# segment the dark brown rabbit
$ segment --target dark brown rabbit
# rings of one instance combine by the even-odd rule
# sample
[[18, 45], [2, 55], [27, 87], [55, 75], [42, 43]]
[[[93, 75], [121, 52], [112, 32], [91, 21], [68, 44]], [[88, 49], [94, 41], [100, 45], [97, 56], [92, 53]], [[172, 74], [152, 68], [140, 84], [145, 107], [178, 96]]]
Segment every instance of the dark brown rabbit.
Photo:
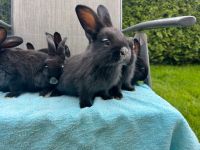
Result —
[[65, 56], [64, 53], [64, 47], [66, 38], [61, 42], [59, 44], [58, 48], [56, 49], [53, 38], [50, 34], [46, 33], [46, 38], [47, 36], [49, 54], [41, 53], [43, 52], [33, 51], [21, 50], [9, 47], [13, 47], [13, 43], [17, 44], [21, 43], [21, 38], [18, 37], [6, 38], [6, 31], [4, 28], [0, 28], [0, 90], [7, 92], [6, 97], [16, 97], [25, 92], [31, 92], [42, 91], [41, 94], [45, 94], [47, 90], [49, 90], [55, 87], [62, 72], [64, 65]]
[[[62, 38], [60, 34], [61, 33], [55, 32], [53, 36], [54, 43], [57, 50], [59, 44], [62, 40]], [[66, 45], [65, 46], [65, 55], [66, 57], [70, 57], [71, 54], [70, 53], [69, 47]], [[35, 49], [32, 43], [28, 42], [26, 44], [27, 49], [30, 50], [35, 50]], [[45, 53], [48, 53], [48, 48], [44, 48], [42, 49], [37, 50], [43, 52]]]
[[[66, 61], [63, 74], [61, 75], [57, 89], [60, 93], [73, 96], [79, 96], [80, 100], [80, 108], [89, 107], [93, 105], [94, 98], [97, 93], [101, 92], [105, 96], [109, 96], [109, 89], [118, 83], [120, 79], [121, 75], [122, 66], [130, 61], [131, 55], [131, 49], [127, 40], [121, 31], [113, 27], [110, 19], [106, 20], [106, 22], [103, 22], [92, 9], [86, 6], [82, 5], [78, 5], [76, 8], [76, 13], [80, 22], [80, 23], [85, 31], [87, 36], [90, 40], [87, 50], [82, 53], [78, 55], [73, 56]], [[103, 7], [101, 4], [99, 7]]]

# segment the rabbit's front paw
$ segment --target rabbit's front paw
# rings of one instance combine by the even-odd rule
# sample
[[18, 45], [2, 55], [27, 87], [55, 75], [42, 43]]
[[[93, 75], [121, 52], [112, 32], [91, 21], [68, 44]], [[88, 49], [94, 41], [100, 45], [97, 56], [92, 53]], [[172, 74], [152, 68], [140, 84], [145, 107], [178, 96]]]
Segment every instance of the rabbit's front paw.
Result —
[[39, 95], [39, 96], [43, 96], [43, 97], [47, 95], [47, 94], [51, 92], [50, 90], [44, 90], [40, 92]]
[[21, 92], [10, 92], [6, 94], [5, 97], [11, 97], [9, 98], [13, 97], [17, 97], [21, 95]]
[[114, 98], [119, 100], [123, 98], [123, 96], [121, 92], [115, 92], [113, 96]]
[[122, 88], [124, 90], [130, 91], [134, 91], [135, 89], [135, 87], [129, 84], [125, 85], [123, 85]]
[[101, 95], [101, 98], [104, 100], [109, 100], [113, 98], [112, 96], [108, 95]]
[[104, 100], [108, 100], [114, 98], [107, 92], [102, 92], [98, 95]]
[[60, 95], [62, 95], [59, 91], [55, 89], [55, 90], [52, 91], [50, 95], [50, 97], [62, 96]]
[[113, 86], [115, 87], [111, 88], [109, 92], [111, 96], [115, 98], [115, 99], [119, 99], [118, 100], [122, 98], [123, 96], [121, 92], [120, 86]]
[[92, 105], [91, 101], [81, 101], [80, 104], [80, 108], [91, 107]]
[[91, 107], [93, 104], [94, 100], [92, 98], [93, 96], [86, 92], [85, 93], [80, 95], [80, 108]]
[[95, 95], [94, 93], [88, 90], [88, 88], [85, 88], [83, 86], [80, 90], [79, 97], [80, 102], [79, 105], [80, 103], [80, 108], [91, 107], [92, 106], [94, 101]]

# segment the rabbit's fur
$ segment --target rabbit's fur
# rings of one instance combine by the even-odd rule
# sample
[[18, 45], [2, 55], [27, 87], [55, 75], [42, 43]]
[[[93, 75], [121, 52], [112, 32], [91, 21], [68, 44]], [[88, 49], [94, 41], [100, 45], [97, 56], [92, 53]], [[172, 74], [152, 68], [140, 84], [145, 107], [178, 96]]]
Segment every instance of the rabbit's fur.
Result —
[[[134, 90], [134, 87], [131, 85], [131, 81], [133, 77], [135, 68], [136, 56], [136, 51], [137, 51], [139, 47], [138, 46], [139, 42], [136, 43], [136, 41], [133, 42], [132, 40], [127, 38], [129, 45], [129, 46], [131, 49], [131, 57], [130, 61], [126, 61], [128, 62], [122, 67], [122, 75], [120, 80], [118, 84], [112, 88], [111, 88], [109, 92], [109, 96], [102, 95], [102, 93], [97, 93], [104, 99], [109, 99], [114, 97], [115, 98], [122, 98], [121, 88], [125, 90], [129, 90], [130, 91]], [[111, 18], [108, 11], [106, 7], [102, 6], [101, 6], [97, 8], [97, 14], [101, 21], [104, 22], [105, 22], [106, 26], [112, 26]], [[86, 32], [86, 36], [88, 39], [90, 44], [91, 40], [87, 34]]]
[[[87, 50], [80, 54], [72, 57], [67, 60], [65, 64], [64, 71], [60, 78], [57, 90], [63, 94], [75, 96], [79, 96], [80, 100], [80, 108], [92, 106], [94, 99], [95, 95], [99, 92], [105, 93], [103, 94], [107, 96], [109, 95], [109, 89], [118, 83], [120, 79], [121, 75], [122, 66], [130, 61], [131, 55], [131, 50], [128, 41], [122, 33], [122, 32], [116, 29], [112, 25], [111, 20], [108, 19], [106, 23], [102, 21], [92, 9], [86, 6], [82, 5], [78, 5], [76, 8], [76, 12], [81, 25], [85, 31], [90, 40]], [[99, 8], [103, 7], [105, 6], [100, 5]]]
[[138, 81], [144, 81], [147, 77], [149, 72], [148, 71], [148, 66], [146, 62], [144, 61], [140, 55], [141, 51], [140, 47], [138, 53], [137, 51], [137, 56], [136, 67], [134, 75], [131, 82], [132, 82], [132, 85], [136, 85]]
[[143, 81], [147, 78], [148, 74], [148, 67], [144, 60], [140, 57], [138, 57], [136, 63], [136, 67], [135, 72], [133, 78], [131, 82], [132, 82], [132, 85], [136, 85], [138, 81]]
[[135, 72], [135, 64], [137, 59], [136, 52], [139, 51], [140, 48], [140, 44], [138, 40], [136, 39], [135, 38], [132, 42], [130, 39], [129, 44], [130, 42], [131, 52], [131, 58], [130, 62], [126, 65], [123, 66], [122, 71], [122, 89], [125, 90], [131, 91], [134, 90], [134, 86], [131, 83], [133, 77]]
[[109, 91], [109, 93], [111, 97], [105, 97], [100, 94], [100, 96], [104, 99], [108, 99], [113, 98], [113, 97], [117, 99], [121, 99], [123, 96], [121, 92], [120, 93], [121, 89], [130, 91], [134, 90], [134, 86], [131, 83], [133, 77], [135, 72], [135, 63], [137, 59], [136, 54], [139, 48], [139, 43], [135, 38], [134, 41], [130, 40], [129, 41], [129, 45], [131, 49], [131, 58], [129, 62], [124, 65], [123, 64], [122, 71], [122, 75], [117, 85], [113, 86]]
[[[59, 44], [62, 40], [61, 34], [57, 32], [55, 32], [53, 36], [54, 43], [57, 50]], [[27, 49], [30, 50], [35, 50], [35, 48], [32, 43], [28, 42], [26, 44]], [[66, 57], [70, 57], [71, 54], [70, 53], [69, 47], [66, 45], [65, 46], [65, 55]], [[48, 53], [48, 48], [43, 48], [41, 49], [37, 50], [43, 52], [45, 53]]]
[[[56, 80], [58, 81], [63, 69], [65, 56], [64, 55], [64, 45], [66, 38], [59, 44], [58, 49], [56, 49], [54, 44], [53, 39], [50, 34], [46, 33], [48, 43], [49, 55], [45, 53], [34, 51], [21, 50], [13, 48], [7, 48], [4, 43], [7, 40], [6, 37], [6, 30], [2, 28], [0, 30], [0, 91], [10, 92], [5, 97], [16, 97], [25, 92], [34, 92], [38, 91], [45, 90], [52, 88], [57, 84]], [[6, 45], [10, 45], [8, 41]], [[19, 39], [15, 40], [16, 41]]]
[[123, 66], [122, 71], [122, 82], [123, 80], [122, 88], [123, 90], [127, 90], [129, 91], [134, 90], [134, 85], [136, 85], [138, 81], [143, 81], [147, 78], [148, 72], [148, 67], [144, 60], [141, 58], [140, 53], [141, 49], [140, 42], [136, 39], [132, 39], [131, 38], [130, 43], [132, 46], [129, 46], [133, 48], [132, 51], [134, 55], [135, 56], [133, 57], [138, 59], [133, 59], [131, 60], [129, 65], [127, 66]]
[[28, 42], [27, 41], [26, 46], [27, 50], [35, 50], [35, 48], [32, 43]]

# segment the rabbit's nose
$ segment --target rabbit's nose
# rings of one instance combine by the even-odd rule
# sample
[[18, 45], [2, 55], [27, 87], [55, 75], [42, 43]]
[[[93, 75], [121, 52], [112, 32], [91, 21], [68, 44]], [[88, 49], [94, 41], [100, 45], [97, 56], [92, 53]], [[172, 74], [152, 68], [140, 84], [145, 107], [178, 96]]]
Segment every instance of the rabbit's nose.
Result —
[[120, 55], [123, 56], [127, 55], [128, 51], [128, 48], [124, 47], [122, 47], [120, 51]]

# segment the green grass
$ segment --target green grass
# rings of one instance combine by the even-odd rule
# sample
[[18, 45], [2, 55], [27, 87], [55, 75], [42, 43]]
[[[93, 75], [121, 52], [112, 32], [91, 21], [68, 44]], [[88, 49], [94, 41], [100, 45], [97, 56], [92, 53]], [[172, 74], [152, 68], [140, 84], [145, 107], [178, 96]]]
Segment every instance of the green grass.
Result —
[[200, 141], [200, 65], [188, 66], [156, 66], [152, 65], [151, 68], [152, 82], [153, 90], [159, 95], [165, 99], [180, 111], [187, 120]]

